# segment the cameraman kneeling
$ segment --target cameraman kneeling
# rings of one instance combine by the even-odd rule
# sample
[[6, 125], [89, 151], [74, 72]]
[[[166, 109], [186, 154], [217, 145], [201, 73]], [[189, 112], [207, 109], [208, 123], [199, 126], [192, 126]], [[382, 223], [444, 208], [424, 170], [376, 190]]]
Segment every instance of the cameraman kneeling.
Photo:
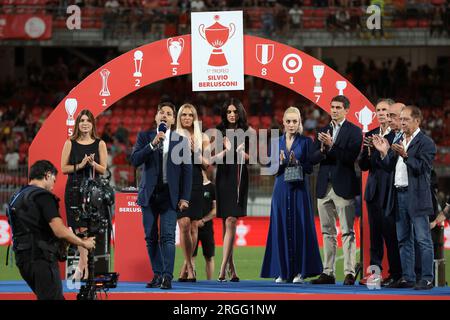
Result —
[[68, 228], [64, 224], [59, 214], [59, 199], [52, 192], [56, 180], [57, 170], [51, 162], [44, 160], [39, 160], [30, 167], [29, 183], [14, 194], [9, 203], [8, 216], [13, 234], [13, 249], [15, 253], [17, 266], [23, 278], [40, 300], [60, 300], [64, 299], [58, 264], [58, 259], [62, 260], [65, 252], [60, 253], [61, 242], [57, 239], [62, 239], [72, 244], [84, 247], [89, 250], [95, 248], [95, 238], [89, 238], [84, 240], [79, 238]]

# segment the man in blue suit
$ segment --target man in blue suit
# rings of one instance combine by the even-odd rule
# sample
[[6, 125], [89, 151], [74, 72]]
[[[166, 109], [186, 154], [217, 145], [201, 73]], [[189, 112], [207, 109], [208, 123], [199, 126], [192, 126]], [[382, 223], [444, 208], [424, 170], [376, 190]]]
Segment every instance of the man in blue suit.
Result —
[[355, 210], [354, 199], [359, 192], [359, 183], [355, 170], [355, 163], [360, 152], [363, 138], [361, 129], [345, 119], [350, 107], [350, 101], [344, 96], [335, 96], [331, 102], [331, 116], [332, 120], [329, 125], [319, 131], [311, 158], [312, 163], [321, 163], [317, 179], [317, 186], [318, 208], [324, 245], [324, 270], [318, 279], [312, 280], [311, 284], [335, 284], [335, 271], [337, 244], [336, 219], [337, 214], [341, 226], [344, 257], [344, 285], [355, 285], [356, 243], [354, 227]]
[[[137, 204], [142, 207], [143, 217], [143, 222], [148, 253], [152, 266], [154, 277], [147, 287], [159, 287], [163, 289], [172, 289], [171, 283], [173, 276], [175, 253], [175, 235], [177, 219], [177, 210], [182, 211], [188, 209], [192, 183], [192, 167], [189, 142], [170, 128], [174, 124], [176, 111], [173, 104], [166, 102], [158, 105], [158, 109], [155, 119], [158, 129], [140, 132], [131, 155], [131, 163], [136, 167], [143, 165], [142, 179], [140, 183]], [[158, 240], [158, 217], [160, 221], [160, 235]], [[161, 129], [167, 127], [167, 132]]]
[[[422, 118], [421, 110], [415, 106], [406, 106], [399, 115], [403, 133], [403, 141], [390, 145], [386, 139], [375, 135], [373, 141], [374, 146], [380, 153], [381, 160], [380, 162], [385, 169], [391, 172], [390, 191], [388, 195], [386, 211], [388, 213], [395, 210], [396, 216], [397, 237], [399, 246], [402, 269], [402, 277], [397, 284], [397, 288], [414, 288], [419, 291], [433, 288], [433, 245], [429, 225], [429, 215], [433, 215], [433, 205], [430, 184], [432, 165], [436, 152], [436, 146], [432, 139], [425, 135], [419, 128]], [[415, 275], [415, 257], [419, 253], [421, 264], [421, 275]], [[415, 252], [414, 240], [417, 242], [418, 253]]]
[[[376, 106], [376, 114], [380, 127], [374, 129], [370, 131], [365, 135], [363, 149], [361, 152], [358, 163], [362, 171], [369, 171], [364, 198], [367, 204], [370, 233], [370, 265], [375, 265], [382, 269], [382, 261], [384, 254], [384, 245], [386, 245], [389, 265], [389, 277], [382, 282], [382, 285], [387, 287], [398, 281], [401, 277], [402, 273], [395, 224], [395, 218], [391, 215], [385, 215], [385, 210], [389, 188], [389, 173], [384, 170], [378, 162], [380, 156], [378, 151], [373, 147], [372, 140], [374, 135], [378, 135], [386, 138], [391, 145], [396, 135], [398, 121], [396, 117], [400, 115], [401, 109], [390, 99], [381, 99]], [[390, 112], [399, 113], [393, 116], [394, 121], [390, 121]], [[366, 277], [359, 282], [366, 285]]]

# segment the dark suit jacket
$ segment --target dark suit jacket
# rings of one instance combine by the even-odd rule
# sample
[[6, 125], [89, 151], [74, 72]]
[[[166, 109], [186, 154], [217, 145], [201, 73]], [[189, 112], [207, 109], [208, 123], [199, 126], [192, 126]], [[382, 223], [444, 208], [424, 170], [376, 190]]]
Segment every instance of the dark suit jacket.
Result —
[[[408, 157], [405, 163], [407, 167], [408, 177], [409, 212], [411, 216], [433, 215], [433, 205], [430, 184], [432, 164], [436, 154], [436, 146], [433, 140], [420, 131], [410, 144], [407, 151]], [[387, 156], [383, 160], [379, 160], [380, 164], [390, 173], [389, 190], [385, 214], [389, 215], [396, 211], [396, 189], [394, 185], [395, 181], [395, 172], [398, 155], [390, 149]]]
[[[366, 186], [364, 199], [368, 202], [374, 202], [380, 205], [383, 209], [386, 205], [389, 186], [389, 173], [384, 170], [378, 161], [380, 157], [379, 151], [374, 148], [371, 148], [371, 155], [369, 156], [367, 147], [363, 147], [359, 157], [358, 164], [362, 171], [369, 171], [369, 174]], [[394, 130], [384, 137], [392, 144], [395, 135]], [[365, 135], [368, 137], [379, 133], [381, 128], [377, 128], [370, 131]]]
[[[192, 184], [192, 166], [190, 148], [187, 139], [183, 137], [171, 130], [170, 132], [169, 153], [167, 160], [167, 178], [170, 194], [170, 198], [173, 209], [177, 208], [179, 200], [190, 200]], [[158, 154], [159, 150], [152, 150], [150, 144], [156, 135], [156, 130], [140, 132], [131, 155], [131, 163], [136, 167], [143, 165], [143, 170], [142, 179], [139, 186], [139, 190], [137, 204], [144, 207], [149, 205], [150, 200], [154, 190], [158, 182], [159, 166], [162, 165]], [[180, 155], [184, 152], [189, 152], [189, 154], [184, 156], [185, 161], [180, 164], [175, 164], [171, 156], [170, 157], [173, 147], [181, 148]]]
[[[317, 179], [316, 193], [318, 198], [324, 198], [326, 194], [328, 183], [330, 181], [334, 190], [337, 195], [346, 199], [353, 199], [359, 192], [359, 181], [356, 176], [355, 169], [355, 163], [360, 152], [363, 139], [361, 129], [347, 120], [346, 119], [342, 126], [333, 147], [324, 154], [320, 152], [321, 143], [316, 136], [314, 144], [314, 150], [311, 156], [311, 161], [314, 165], [320, 162], [320, 167]], [[319, 130], [318, 132], [333, 132], [331, 124]]]

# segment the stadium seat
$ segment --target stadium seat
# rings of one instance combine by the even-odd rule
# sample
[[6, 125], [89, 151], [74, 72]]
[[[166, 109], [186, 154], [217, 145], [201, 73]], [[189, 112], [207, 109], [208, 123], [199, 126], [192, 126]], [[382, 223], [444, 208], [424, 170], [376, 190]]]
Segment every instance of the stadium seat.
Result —
[[416, 19], [407, 19], [406, 22], [406, 27], [411, 28], [416, 28], [418, 25], [418, 20]]
[[135, 109], [133, 108], [126, 108], [124, 112], [124, 115], [128, 117], [134, 117], [135, 115]]
[[208, 116], [203, 116], [201, 120], [202, 120], [202, 125], [203, 131], [210, 129], [213, 127], [213, 120], [212, 118]]
[[394, 20], [392, 24], [393, 27], [396, 28], [404, 28], [406, 24], [404, 20]]
[[120, 107], [115, 107], [117, 108], [113, 108], [112, 111], [113, 115], [115, 116], [119, 116], [119, 117], [124, 115], [124, 109]]
[[133, 119], [133, 126], [138, 126], [138, 127], [144, 124], [144, 118], [141, 116], [137, 116], [137, 115], [131, 119]]
[[147, 112], [148, 111], [144, 108], [139, 108], [135, 111], [137, 112], [135, 113], [137, 117], [141, 117], [141, 118], [145, 116]]
[[420, 21], [419, 19], [419, 27], [422, 28], [429, 28], [430, 26], [430, 21], [425, 19], [421, 19]]
[[88, 29], [92, 29], [96, 28], [95, 23], [97, 22], [93, 20], [82, 19], [82, 23], [81, 21], [82, 28]]
[[263, 116], [261, 119], [262, 128], [268, 129], [269, 128], [270, 128], [272, 122], [272, 118], [269, 116]]
[[148, 104], [147, 99], [145, 98], [142, 98], [138, 99], [138, 106], [141, 108], [145, 108]]

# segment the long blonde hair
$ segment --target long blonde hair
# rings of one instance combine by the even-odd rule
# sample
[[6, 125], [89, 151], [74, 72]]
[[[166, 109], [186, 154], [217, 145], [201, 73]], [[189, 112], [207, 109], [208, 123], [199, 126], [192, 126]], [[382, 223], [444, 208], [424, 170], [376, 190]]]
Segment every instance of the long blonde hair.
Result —
[[202, 132], [200, 129], [199, 120], [198, 115], [196, 109], [192, 104], [186, 103], [181, 106], [178, 111], [177, 116], [176, 132], [183, 136], [189, 138], [190, 134], [188, 130], [182, 127], [181, 120], [181, 116], [184, 110], [184, 109], [188, 108], [192, 111], [193, 115], [194, 138], [194, 144], [196, 148], [202, 148], [203, 138]]
[[299, 119], [299, 123], [298, 134], [302, 134], [303, 132], [303, 128], [301, 114], [298, 108], [293, 106], [289, 106], [285, 111], [283, 117], [283, 128], [284, 126], [284, 120], [287, 114], [289, 113], [293, 113], [297, 115]]

